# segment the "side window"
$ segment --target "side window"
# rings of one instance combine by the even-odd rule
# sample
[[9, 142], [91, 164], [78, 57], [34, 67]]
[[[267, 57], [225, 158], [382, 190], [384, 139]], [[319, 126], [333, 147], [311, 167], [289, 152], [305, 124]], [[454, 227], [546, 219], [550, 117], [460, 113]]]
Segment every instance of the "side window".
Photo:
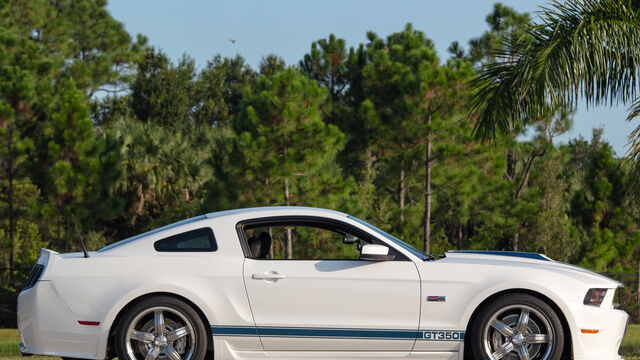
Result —
[[213, 232], [211, 228], [201, 228], [172, 236], [156, 241], [154, 245], [155, 250], [159, 252], [211, 252], [217, 250], [217, 244], [215, 240]]
[[335, 230], [329, 230], [321, 227], [309, 225], [285, 225], [280, 223], [272, 225], [262, 225], [258, 227], [245, 227], [245, 233], [249, 246], [252, 258], [259, 259], [272, 259], [276, 260], [287, 259], [287, 248], [290, 243], [291, 255], [290, 260], [358, 260], [360, 255], [360, 247], [369, 242], [353, 235]]

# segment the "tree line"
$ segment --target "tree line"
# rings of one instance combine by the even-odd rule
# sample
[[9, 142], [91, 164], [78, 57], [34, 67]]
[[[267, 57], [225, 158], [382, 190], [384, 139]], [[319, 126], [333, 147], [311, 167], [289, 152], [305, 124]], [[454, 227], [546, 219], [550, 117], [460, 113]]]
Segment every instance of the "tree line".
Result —
[[239, 55], [231, 57], [214, 56], [201, 68], [186, 54], [176, 63], [140, 35], [134, 38], [106, 10], [106, 0], [46, 1], [7, 1], [0, 4], [0, 231], [0, 299], [0, 317], [4, 325], [12, 323], [16, 293], [42, 247], [64, 252], [78, 250], [82, 239], [90, 251], [165, 224], [207, 212], [251, 206], [286, 205], [316, 206], [344, 211], [364, 219], [427, 252], [440, 253], [450, 249], [481, 249], [541, 252], [557, 260], [578, 264], [602, 272], [634, 272], [639, 261], [640, 213], [635, 197], [629, 195], [630, 163], [617, 156], [597, 128], [589, 139], [579, 138], [562, 145], [555, 139], [572, 127], [574, 111], [571, 103], [551, 104], [485, 143], [476, 138], [479, 117], [471, 111], [480, 70], [506, 63], [508, 47], [531, 40], [527, 30], [534, 25], [530, 16], [498, 3], [486, 18], [488, 29], [465, 45], [453, 42], [447, 54], [437, 54], [432, 40], [410, 24], [384, 37], [369, 31], [366, 43], [349, 45], [336, 34], [311, 42], [309, 51], [297, 64], [287, 64], [275, 54], [266, 54], [255, 70]]

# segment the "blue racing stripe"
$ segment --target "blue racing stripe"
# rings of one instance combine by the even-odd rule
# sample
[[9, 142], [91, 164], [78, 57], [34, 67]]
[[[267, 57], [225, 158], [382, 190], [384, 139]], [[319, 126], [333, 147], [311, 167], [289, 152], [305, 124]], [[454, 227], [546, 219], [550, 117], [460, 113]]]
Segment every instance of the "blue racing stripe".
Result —
[[250, 326], [245, 327], [241, 326], [211, 326], [212, 333], [213, 335], [236, 336], [258, 336], [256, 327]]
[[501, 256], [505, 256], [525, 258], [546, 261], [552, 261], [551, 259], [544, 255], [537, 253], [518, 252], [512, 251], [494, 251], [472, 250], [452, 250], [451, 253], [474, 254], [496, 255]]
[[213, 335], [223, 336], [270, 337], [303, 338], [348, 339], [407, 340], [444, 341], [460, 341], [464, 339], [464, 331], [450, 330], [419, 330], [371, 329], [325, 328], [293, 327], [272, 327], [234, 326], [219, 326], [215, 325], [211, 327]]
[[327, 329], [305, 328], [270, 328], [260, 327], [257, 329], [260, 336], [276, 337], [310, 337], [333, 338], [366, 338], [389, 339], [414, 339], [418, 336], [416, 331], [398, 330], [387, 330], [365, 329], [358, 330], [346, 329]]

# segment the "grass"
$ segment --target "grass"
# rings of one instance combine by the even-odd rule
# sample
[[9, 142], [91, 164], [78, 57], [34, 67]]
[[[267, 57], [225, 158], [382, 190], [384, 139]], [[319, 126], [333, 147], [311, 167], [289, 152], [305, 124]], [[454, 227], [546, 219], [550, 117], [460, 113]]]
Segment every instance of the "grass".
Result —
[[623, 338], [620, 350], [620, 353], [628, 359], [640, 359], [640, 325], [629, 325], [627, 331], [626, 336]]
[[42, 356], [33, 356], [25, 358], [20, 355], [20, 351], [19, 346], [20, 338], [17, 329], [0, 329], [0, 360], [21, 360], [25, 359], [34, 360], [62, 360], [56, 357]]
[[20, 342], [20, 338], [17, 330], [13, 329], [0, 329], [0, 356], [3, 360], [9, 356], [20, 356], [20, 350], [18, 344]]
[[[24, 359], [20, 355], [19, 345], [20, 339], [17, 329], [0, 329], [0, 360], [13, 360]], [[620, 352], [627, 360], [640, 360], [640, 325], [629, 325], [626, 335], [621, 344]], [[28, 360], [60, 360], [59, 358], [43, 356], [33, 356], [28, 358]]]

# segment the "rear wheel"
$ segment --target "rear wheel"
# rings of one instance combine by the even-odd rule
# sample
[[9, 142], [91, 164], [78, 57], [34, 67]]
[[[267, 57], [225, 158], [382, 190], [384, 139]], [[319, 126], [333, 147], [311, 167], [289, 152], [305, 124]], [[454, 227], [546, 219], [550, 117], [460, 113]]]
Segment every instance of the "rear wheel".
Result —
[[475, 359], [496, 360], [502, 359], [511, 360], [559, 360], [563, 352], [564, 338], [562, 326], [557, 314], [548, 304], [538, 298], [525, 294], [510, 294], [501, 297], [487, 305], [480, 313], [472, 328], [472, 348]]
[[140, 360], [202, 360], [206, 354], [207, 344], [207, 334], [204, 325], [195, 310], [183, 301], [171, 297], [160, 296], [146, 299], [130, 308], [124, 315], [117, 328], [115, 341], [117, 354], [119, 359]]

